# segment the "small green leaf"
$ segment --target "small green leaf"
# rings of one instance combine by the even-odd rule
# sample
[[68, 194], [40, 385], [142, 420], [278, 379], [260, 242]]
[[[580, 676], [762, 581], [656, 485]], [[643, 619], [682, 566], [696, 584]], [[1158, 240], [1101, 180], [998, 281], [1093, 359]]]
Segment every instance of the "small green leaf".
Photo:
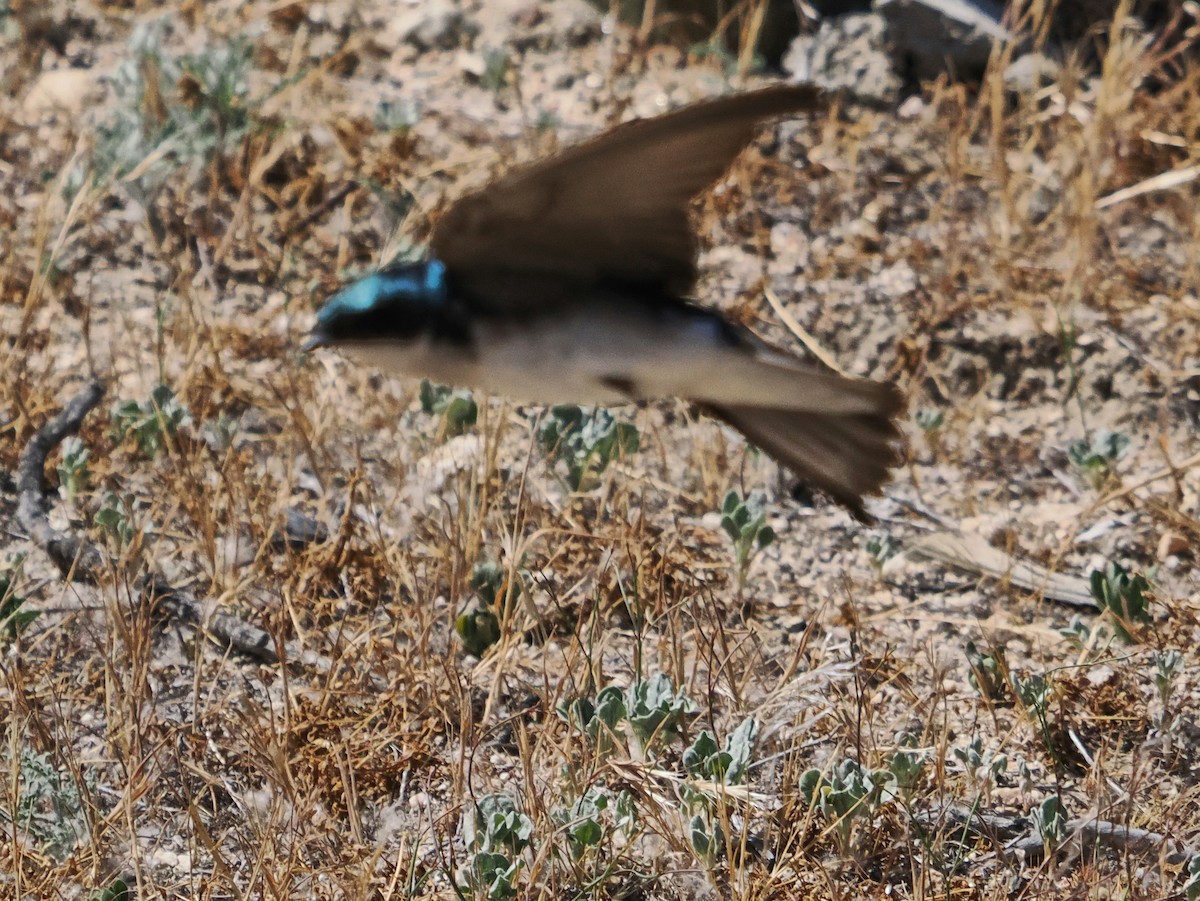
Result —
[[89, 897], [89, 901], [132, 901], [132, 895], [127, 883], [120, 879], [117, 879], [102, 890], [94, 891]]

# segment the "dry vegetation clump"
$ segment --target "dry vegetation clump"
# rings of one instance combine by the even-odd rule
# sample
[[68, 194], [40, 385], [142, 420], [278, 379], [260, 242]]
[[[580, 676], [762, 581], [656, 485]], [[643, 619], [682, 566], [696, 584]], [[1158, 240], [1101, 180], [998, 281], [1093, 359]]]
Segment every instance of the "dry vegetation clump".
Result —
[[381, 3], [0, 3], [0, 516], [0, 694], [3, 699], [0, 896], [17, 898], [776, 897], [1163, 897], [1200, 891], [1197, 700], [1200, 518], [1200, 82], [1183, 24], [1150, 48], [1119, 10], [1094, 73], [1077, 66], [1021, 93], [1005, 88], [1006, 48], [978, 88], [934, 83], [887, 115], [845, 102], [826, 114], [774, 126], [696, 212], [708, 245], [701, 296], [780, 343], [807, 343], [853, 373], [897, 380], [910, 397], [909, 454], [867, 530], [818, 498], [793, 497], [774, 466], [721, 427], [674, 403], [611, 411], [541, 410], [392, 380], [298, 348], [319, 300], [347, 279], [397, 255], [419, 254], [428, 216], [468, 184], [617, 121], [732, 89], [733, 60], [638, 41], [635, 30], [607, 25], [584, 3]]

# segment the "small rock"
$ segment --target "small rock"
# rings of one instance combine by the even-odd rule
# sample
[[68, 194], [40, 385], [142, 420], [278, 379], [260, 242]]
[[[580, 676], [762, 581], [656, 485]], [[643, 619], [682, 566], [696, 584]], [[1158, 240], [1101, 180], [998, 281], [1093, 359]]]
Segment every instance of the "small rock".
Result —
[[41, 116], [55, 110], [72, 115], [78, 115], [99, 91], [100, 76], [96, 70], [69, 68], [45, 72], [37, 79], [24, 100], [22, 111], [30, 125]]
[[430, 798], [428, 794], [424, 792], [416, 792], [411, 795], [408, 800], [409, 809], [414, 812], [421, 812], [427, 809], [430, 803]]
[[390, 38], [397, 44], [410, 44], [423, 52], [435, 49], [451, 49], [458, 45], [464, 24], [462, 12], [449, 0], [424, 0], [407, 12], [401, 13], [392, 20], [387, 29]]
[[487, 63], [482, 54], [470, 51], [462, 51], [457, 57], [456, 62], [460, 70], [469, 77], [476, 80], [481, 79], [487, 70]]
[[886, 101], [896, 98], [902, 82], [894, 71], [886, 47], [886, 28], [884, 20], [876, 14], [852, 14], [822, 21], [816, 35], [801, 35], [796, 38], [782, 61], [782, 68], [801, 83], [812, 82], [828, 88], [849, 90], [854, 95]]
[[1054, 83], [1060, 75], [1061, 67], [1057, 62], [1039, 53], [1028, 53], [1013, 61], [1004, 71], [1003, 80], [1006, 88], [1012, 92], [1021, 94], [1034, 92], [1049, 84]]
[[1157, 547], [1157, 557], [1160, 561], [1164, 561], [1173, 556], [1179, 556], [1187, 552], [1190, 546], [1186, 537], [1179, 533], [1167, 531], [1162, 535]]

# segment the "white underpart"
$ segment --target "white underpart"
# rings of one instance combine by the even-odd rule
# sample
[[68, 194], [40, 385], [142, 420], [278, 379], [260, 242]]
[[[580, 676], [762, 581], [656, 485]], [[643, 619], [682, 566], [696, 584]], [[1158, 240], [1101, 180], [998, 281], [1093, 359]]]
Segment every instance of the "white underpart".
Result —
[[[780, 407], [802, 410], [851, 413], [873, 411], [875, 402], [857, 394], [848, 380], [811, 370], [785, 357], [759, 355], [742, 347], [731, 347], [720, 337], [712, 319], [685, 315], [662, 318], [649, 315], [630, 316], [630, 310], [580, 308], [532, 328], [525, 324], [505, 325], [489, 321], [486, 328], [477, 328], [471, 351], [448, 343], [432, 344], [427, 338], [408, 343], [365, 343], [344, 347], [353, 357], [369, 365], [442, 384], [473, 388], [522, 402], [612, 405], [645, 398], [678, 397], [717, 404]], [[624, 385], [633, 385], [631, 394], [621, 390]]]

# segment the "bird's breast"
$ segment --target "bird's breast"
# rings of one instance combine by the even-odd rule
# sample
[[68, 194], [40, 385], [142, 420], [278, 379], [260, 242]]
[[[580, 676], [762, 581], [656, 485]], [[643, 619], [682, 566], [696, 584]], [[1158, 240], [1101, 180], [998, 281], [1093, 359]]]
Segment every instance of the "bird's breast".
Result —
[[706, 376], [716, 359], [729, 348], [717, 317], [679, 305], [679, 309], [658, 309], [630, 303], [572, 303], [532, 316], [509, 315], [477, 317], [470, 322], [466, 341], [452, 343], [431, 332], [412, 342], [369, 342], [345, 348], [363, 363], [402, 374], [453, 386], [473, 388], [524, 403], [614, 405], [641, 399], [668, 396], [688, 396], [688, 388]]

